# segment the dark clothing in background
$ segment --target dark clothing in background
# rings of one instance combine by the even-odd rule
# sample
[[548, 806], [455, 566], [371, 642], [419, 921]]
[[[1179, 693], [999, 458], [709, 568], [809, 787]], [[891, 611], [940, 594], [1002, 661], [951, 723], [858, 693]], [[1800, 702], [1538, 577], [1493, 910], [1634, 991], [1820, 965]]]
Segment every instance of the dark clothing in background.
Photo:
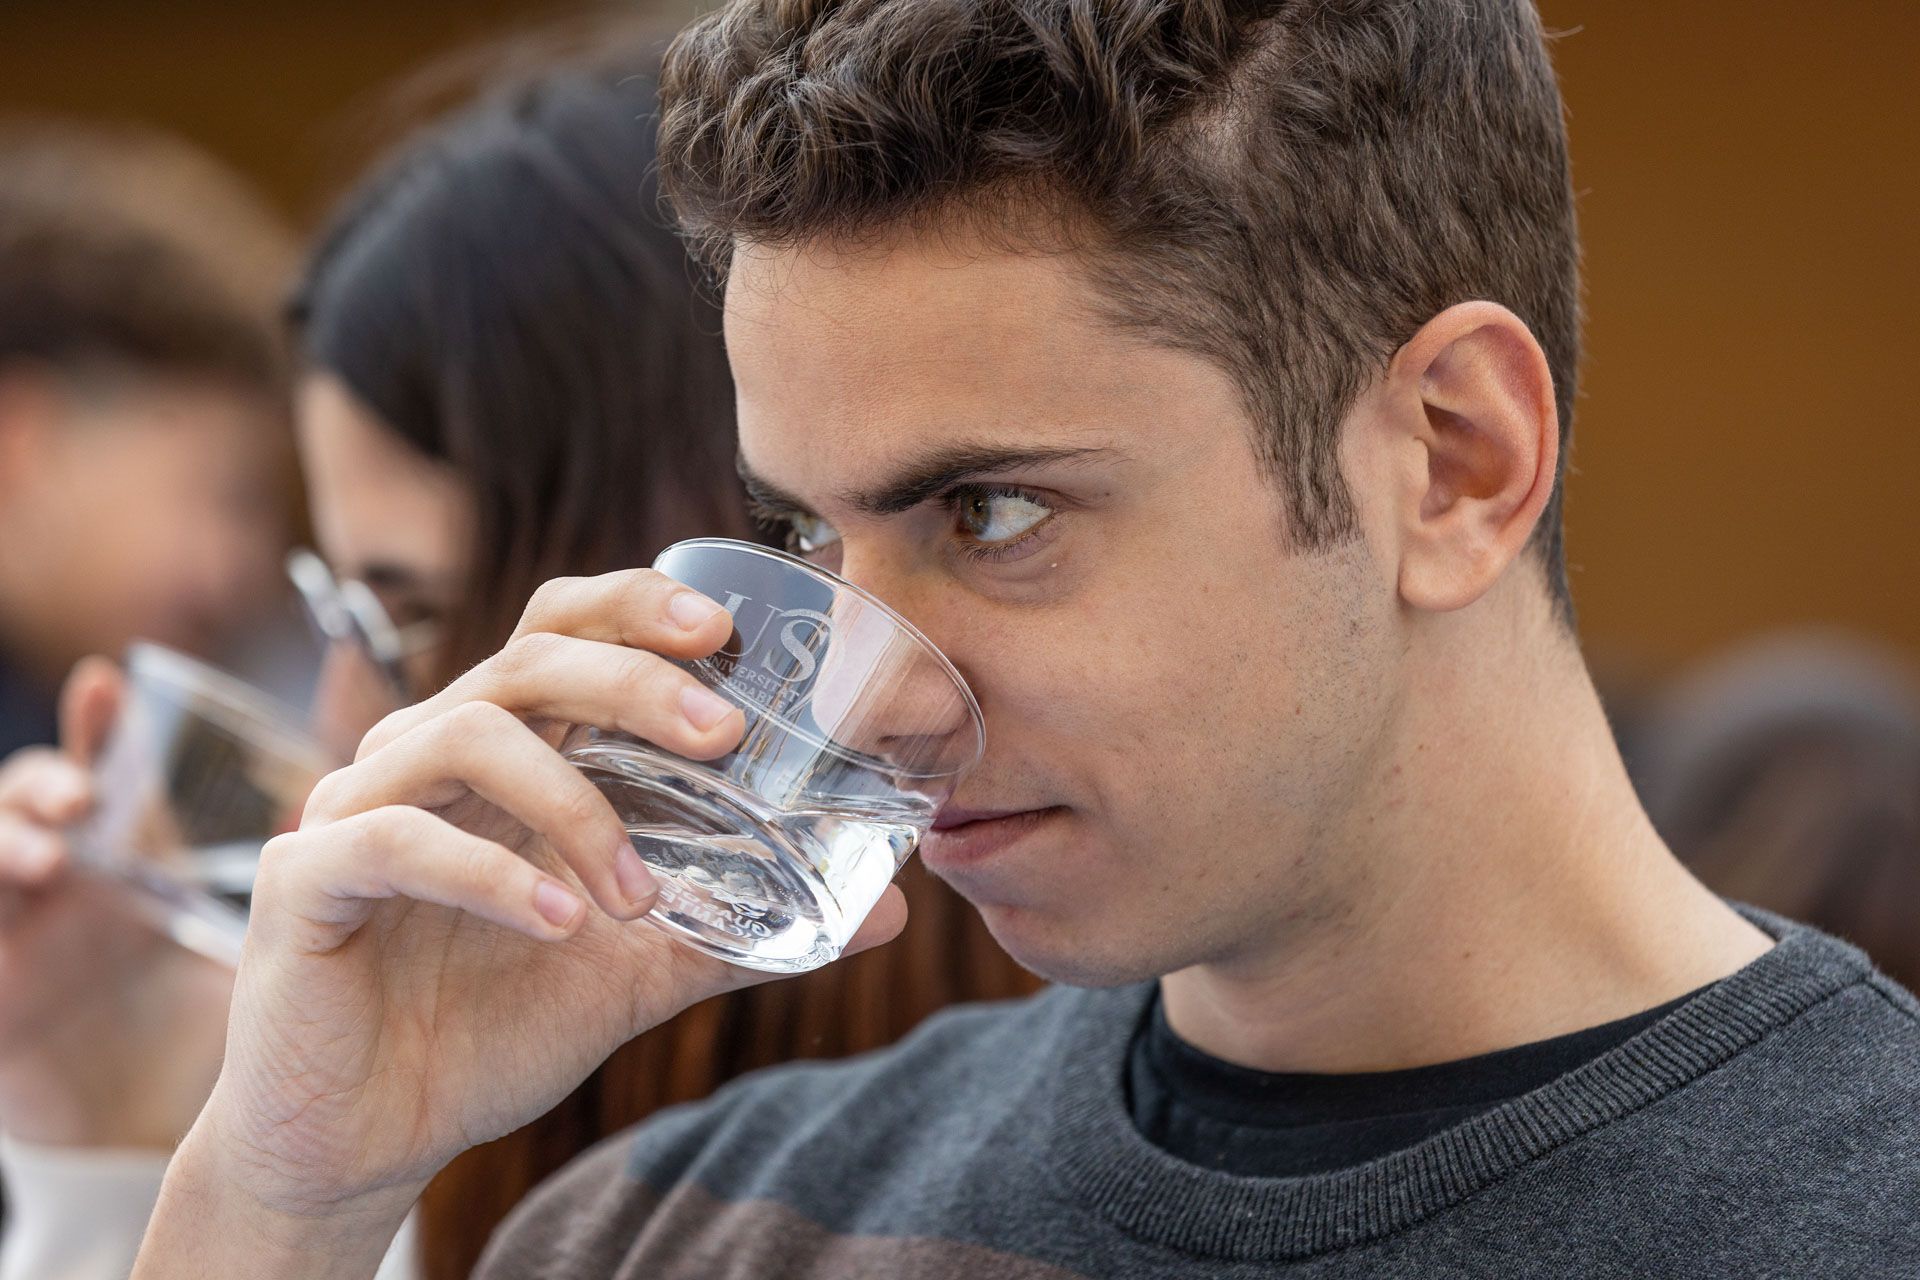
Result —
[[32, 745], [51, 745], [57, 741], [57, 692], [29, 679], [9, 662], [4, 653], [0, 653], [0, 760], [21, 747]]

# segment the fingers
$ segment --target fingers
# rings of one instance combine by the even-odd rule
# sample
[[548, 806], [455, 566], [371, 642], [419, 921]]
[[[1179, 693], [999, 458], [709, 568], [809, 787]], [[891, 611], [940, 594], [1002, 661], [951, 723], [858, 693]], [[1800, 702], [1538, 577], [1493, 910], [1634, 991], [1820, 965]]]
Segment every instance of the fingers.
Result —
[[579, 878], [603, 910], [617, 919], [635, 919], [651, 908], [658, 890], [610, 804], [591, 782], [513, 714], [492, 702], [469, 702], [412, 729], [369, 758], [323, 778], [308, 801], [302, 828], [309, 829], [367, 811], [404, 804], [431, 810], [456, 801], [470, 791], [513, 816], [547, 841]]
[[64, 829], [83, 817], [91, 805], [92, 780], [78, 764], [50, 748], [28, 748], [15, 753], [0, 765], [0, 929], [13, 929], [32, 906], [32, 891], [46, 888], [60, 878], [70, 861]]
[[0, 891], [39, 888], [54, 880], [66, 862], [65, 841], [53, 831], [23, 818], [16, 812], [0, 809]]
[[891, 941], [901, 933], [907, 921], [907, 904], [903, 893], [897, 885], [889, 885], [842, 951], [843, 958]]
[[71, 759], [49, 748], [27, 748], [15, 753], [0, 765], [0, 810], [7, 810], [39, 826], [58, 829], [81, 819], [92, 803], [92, 781], [85, 769]]
[[61, 691], [60, 704], [60, 735], [63, 749], [83, 764], [91, 763], [103, 745], [119, 710], [125, 686], [124, 674], [111, 660], [93, 655], [83, 659], [74, 667]]
[[524, 718], [618, 729], [692, 759], [712, 759], [734, 747], [744, 730], [744, 714], [689, 674], [657, 654], [615, 644], [548, 632], [528, 632], [429, 700], [386, 717], [361, 743], [361, 759], [426, 721], [466, 702], [488, 701]]
[[586, 903], [567, 886], [499, 844], [476, 837], [423, 810], [408, 806], [392, 806], [354, 815], [316, 830], [277, 837], [264, 848], [255, 896], [276, 909], [254, 912], [252, 932], [277, 934], [291, 929], [293, 945], [312, 951], [328, 952], [347, 940], [385, 899], [409, 899], [462, 911], [543, 942], [572, 937], [586, 917]]
[[560, 578], [545, 583], [535, 592], [514, 633], [515, 638], [537, 632], [552, 632], [690, 659], [710, 654], [725, 642], [732, 630], [732, 619], [714, 602], [652, 569], [619, 571], [590, 578]]

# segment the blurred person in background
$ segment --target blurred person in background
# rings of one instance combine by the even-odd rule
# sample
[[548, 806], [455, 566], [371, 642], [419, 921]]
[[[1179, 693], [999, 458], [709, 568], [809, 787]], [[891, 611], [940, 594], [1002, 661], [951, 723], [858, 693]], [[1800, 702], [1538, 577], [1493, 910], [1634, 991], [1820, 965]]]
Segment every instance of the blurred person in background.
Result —
[[84, 790], [76, 781], [104, 726], [94, 683], [79, 681], [70, 710], [69, 758], [37, 745], [55, 740], [55, 690], [82, 654], [119, 652], [137, 636], [204, 653], [225, 643], [273, 598], [286, 539], [292, 451], [287, 412], [287, 364], [278, 310], [297, 252], [290, 234], [237, 177], [181, 141], [143, 130], [29, 119], [0, 122], [0, 755], [9, 756], [0, 774], [0, 1185], [0, 1277], [65, 1280], [69, 1263], [132, 1258], [144, 1212], [116, 1225], [115, 1205], [151, 1202], [172, 1143], [191, 1120], [217, 1071], [229, 975], [140, 925], [108, 887], [61, 874], [61, 846], [44, 831], [77, 817]]
[[[347, 198], [314, 253], [292, 309], [305, 364], [297, 395], [299, 434], [315, 528], [335, 575], [371, 588], [396, 635], [418, 638], [379, 663], [343, 645], [328, 664], [321, 699], [341, 734], [366, 728], [399, 697], [421, 697], [505, 640], [532, 590], [545, 579], [647, 564], [669, 542], [705, 533], [752, 537], [733, 468], [733, 394], [716, 310], [656, 206], [652, 178], [655, 120], [651, 60], [641, 54], [586, 56], [575, 50], [540, 75], [520, 74], [406, 144]], [[734, 1075], [799, 1056], [839, 1056], [890, 1042], [931, 1011], [955, 1000], [1021, 994], [1038, 985], [994, 944], [976, 914], [914, 864], [902, 875], [916, 925], [901, 945], [793, 980], [724, 996], [629, 1044], [543, 1119], [454, 1163], [425, 1195], [417, 1220], [421, 1273], [435, 1280], [467, 1275], [495, 1224], [539, 1181], [593, 1142], [669, 1103], [703, 1096]], [[599, 33], [589, 42], [631, 51], [645, 43], [632, 32]], [[69, 699], [85, 699], [87, 677], [77, 674]]]
[[1622, 728], [1623, 747], [1650, 817], [1667, 842], [1707, 885], [1724, 895], [1813, 924], [1858, 944], [1890, 975], [1911, 989], [1920, 989], [1920, 685], [1911, 666], [1859, 640], [1824, 633], [1769, 637], [1737, 648], [1649, 697], [1645, 709]]
[[0, 122], [0, 755], [54, 738], [54, 691], [76, 661], [89, 653], [118, 653], [136, 636], [206, 653], [252, 617], [275, 586], [286, 535], [286, 371], [276, 312], [296, 254], [289, 234], [239, 179], [185, 144], [156, 133], [51, 122]]

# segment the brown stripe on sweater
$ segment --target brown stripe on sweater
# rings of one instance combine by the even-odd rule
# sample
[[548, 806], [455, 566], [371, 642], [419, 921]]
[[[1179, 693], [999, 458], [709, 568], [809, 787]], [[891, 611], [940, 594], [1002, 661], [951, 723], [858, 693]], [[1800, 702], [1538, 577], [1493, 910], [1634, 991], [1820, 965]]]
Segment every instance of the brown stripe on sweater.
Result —
[[798, 1277], [863, 1280], [1090, 1280], [1086, 1276], [1011, 1253], [956, 1241], [920, 1237], [838, 1235], [786, 1205], [767, 1200], [725, 1201], [694, 1183], [681, 1183], [664, 1198], [623, 1172], [631, 1137], [602, 1145], [551, 1181], [505, 1225], [474, 1275], [474, 1280], [779, 1280]]

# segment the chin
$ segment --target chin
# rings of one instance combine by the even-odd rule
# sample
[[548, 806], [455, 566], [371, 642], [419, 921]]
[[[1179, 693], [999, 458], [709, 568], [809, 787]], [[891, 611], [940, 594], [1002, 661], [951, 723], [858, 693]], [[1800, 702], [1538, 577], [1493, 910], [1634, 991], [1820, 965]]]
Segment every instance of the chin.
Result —
[[1160, 956], [1138, 936], [1116, 937], [1096, 935], [1091, 917], [1065, 917], [1028, 908], [989, 903], [975, 906], [997, 942], [1018, 964], [1049, 982], [1073, 987], [1098, 988], [1125, 986], [1155, 978], [1170, 970], [1159, 963]]

